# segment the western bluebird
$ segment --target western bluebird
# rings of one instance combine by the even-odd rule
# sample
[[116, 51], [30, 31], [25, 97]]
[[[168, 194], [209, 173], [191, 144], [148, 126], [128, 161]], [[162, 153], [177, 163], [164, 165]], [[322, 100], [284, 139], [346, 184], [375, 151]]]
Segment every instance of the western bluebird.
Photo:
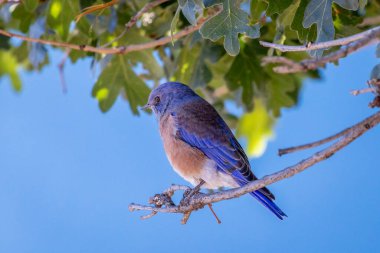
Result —
[[[249, 182], [257, 179], [250, 169], [250, 165], [247, 157], [244, 151], [225, 122], [212, 106], [187, 86], [177, 82], [169, 82], [160, 85], [152, 91], [149, 97], [148, 102], [143, 108], [148, 108], [152, 109], [158, 120], [160, 133], [168, 159], [174, 170], [187, 181], [194, 185], [198, 185], [203, 179], [204, 183], [203, 188], [216, 189], [220, 187], [237, 187], [245, 185]], [[280, 219], [287, 215], [272, 201], [276, 198], [266, 187], [250, 193], [250, 194], [271, 211]]]

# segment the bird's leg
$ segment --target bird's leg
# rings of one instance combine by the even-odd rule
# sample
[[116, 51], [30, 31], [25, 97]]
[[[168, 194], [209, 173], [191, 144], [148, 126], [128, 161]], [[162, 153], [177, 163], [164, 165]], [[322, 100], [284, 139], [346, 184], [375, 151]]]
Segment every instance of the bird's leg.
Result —
[[[189, 204], [189, 201], [194, 195], [199, 193], [200, 189], [206, 182], [202, 179], [200, 179], [199, 184], [194, 187], [193, 189], [189, 189], [184, 192], [184, 196], [180, 203], [180, 206], [185, 206]], [[184, 215], [181, 222], [182, 224], [186, 224], [189, 218], [192, 211], [191, 211], [184, 213]], [[214, 211], [211, 204], [207, 204], [210, 209], [210, 210], [216, 219], [217, 223], [220, 224], [222, 223]], [[203, 208], [204, 205], [203, 205], [199, 207], [195, 209], [193, 210], [195, 210], [199, 208]]]
[[212, 207], [212, 204], [208, 204], [208, 206], [216, 219], [217, 223], [220, 224], [221, 224], [221, 220], [220, 220], [214, 211]]
[[186, 197], [186, 198], [190, 198], [200, 191], [200, 189], [202, 186], [202, 184], [203, 186], [206, 182], [202, 179], [201, 178], [199, 184], [194, 187]]
[[201, 178], [199, 184], [194, 187], [194, 188], [189, 191], [190, 192], [185, 191], [184, 196], [180, 203], [180, 205], [186, 205], [192, 196], [193, 196], [199, 192], [202, 185], [204, 185], [206, 182], [202, 179]]

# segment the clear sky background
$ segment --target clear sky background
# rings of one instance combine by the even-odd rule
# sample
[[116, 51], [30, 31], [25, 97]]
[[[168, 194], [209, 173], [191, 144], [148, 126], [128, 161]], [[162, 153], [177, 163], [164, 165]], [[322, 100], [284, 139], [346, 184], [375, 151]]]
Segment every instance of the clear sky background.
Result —
[[[218, 225], [208, 209], [193, 213], [187, 225], [180, 225], [181, 215], [161, 214], [143, 222], [138, 216], [146, 213], [128, 212], [128, 204], [132, 202], [145, 203], [150, 196], [163, 190], [173, 183], [185, 183], [170, 167], [163, 150], [156, 122], [152, 115], [132, 116], [127, 103], [119, 99], [110, 112], [103, 114], [97, 107], [97, 103], [90, 95], [94, 79], [89, 67], [89, 61], [82, 61], [75, 65], [67, 64], [65, 71], [69, 93], [62, 94], [57, 66], [62, 53], [54, 53], [52, 64], [40, 73], [21, 73], [24, 86], [22, 94], [14, 94], [7, 79], [1, 79], [0, 87], [0, 252], [25, 253], [32, 252], [65, 253], [88, 252], [264, 252], [380, 252], [380, 187], [379, 148], [380, 128], [375, 128], [329, 159], [298, 175], [270, 186], [277, 197], [277, 203], [290, 217], [281, 222], [250, 196], [214, 204], [214, 208], [223, 223]], [[372, 68], [379, 60], [375, 58], [375, 48], [371, 47], [342, 60], [338, 68], [330, 64], [324, 72], [322, 81], [307, 81], [302, 92], [300, 106], [284, 111], [276, 127], [276, 138], [270, 142], [264, 155], [251, 161], [255, 173], [260, 177], [292, 165], [321, 148], [281, 157], [276, 156], [278, 149], [323, 138], [356, 123], [375, 112], [367, 107], [372, 98], [370, 94], [354, 97], [349, 94], [350, 89], [363, 88]]]

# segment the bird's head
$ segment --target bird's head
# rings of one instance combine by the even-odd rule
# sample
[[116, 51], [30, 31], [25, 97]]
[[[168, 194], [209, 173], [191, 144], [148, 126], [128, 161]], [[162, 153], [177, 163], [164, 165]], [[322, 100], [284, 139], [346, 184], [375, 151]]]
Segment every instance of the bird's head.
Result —
[[149, 96], [148, 101], [146, 105], [141, 108], [144, 109], [151, 109], [155, 113], [157, 117], [161, 117], [165, 115], [168, 111], [172, 111], [177, 106], [191, 98], [198, 97], [188, 86], [181, 83], [173, 82], [169, 82], [160, 85], [156, 88], [152, 90]]

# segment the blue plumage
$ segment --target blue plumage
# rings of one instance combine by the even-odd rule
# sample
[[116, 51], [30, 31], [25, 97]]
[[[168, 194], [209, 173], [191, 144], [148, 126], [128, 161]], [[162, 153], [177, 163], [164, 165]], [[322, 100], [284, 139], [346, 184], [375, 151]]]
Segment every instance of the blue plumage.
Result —
[[[152, 91], [147, 106], [151, 107], [157, 116], [161, 126], [165, 126], [165, 124], [175, 124], [165, 127], [171, 127], [175, 130], [172, 136], [163, 136], [163, 138], [174, 138], [181, 141], [189, 146], [202, 152], [207, 160], [213, 161], [215, 171], [201, 172], [194, 176], [194, 178], [201, 176], [199, 175], [207, 176], [207, 180], [216, 182], [225, 181], [225, 186], [231, 186], [231, 181], [234, 181], [236, 186], [242, 186], [252, 181], [257, 179], [252, 172], [248, 159], [244, 151], [227, 125], [214, 108], [206, 101], [200, 97], [185, 85], [178, 83], [165, 83]], [[262, 188], [250, 194], [272, 212], [280, 219], [287, 215], [272, 201], [276, 198], [267, 188]], [[210, 170], [208, 162], [198, 170]], [[208, 176], [212, 174], [214, 178]], [[176, 169], [180, 171], [181, 167]]]

